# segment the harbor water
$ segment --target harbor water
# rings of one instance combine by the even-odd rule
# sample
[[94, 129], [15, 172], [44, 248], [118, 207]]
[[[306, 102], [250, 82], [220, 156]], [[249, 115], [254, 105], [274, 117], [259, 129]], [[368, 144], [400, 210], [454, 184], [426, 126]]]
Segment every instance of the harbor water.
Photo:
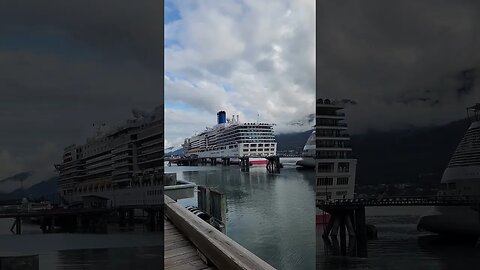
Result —
[[[315, 226], [314, 189], [314, 171], [295, 169], [295, 159], [282, 159], [283, 167], [280, 174], [268, 174], [264, 166], [251, 168], [249, 172], [241, 172], [238, 165], [224, 166], [166, 166], [166, 172], [176, 172], [178, 178], [213, 188], [226, 194], [227, 204], [227, 235], [277, 269], [326, 269], [476, 269], [480, 263], [480, 248], [475, 248], [473, 241], [459, 241], [440, 238], [432, 234], [416, 231], [416, 224], [420, 216], [430, 211], [430, 207], [377, 207], [367, 208], [367, 223], [374, 224], [378, 229], [378, 239], [368, 241], [368, 258], [359, 258], [335, 256], [326, 253], [321, 237], [316, 249], [316, 230], [322, 230], [321, 226]], [[163, 248], [160, 234], [148, 232], [140, 227], [133, 231], [123, 232], [112, 230], [107, 234], [42, 234], [37, 225], [23, 224], [23, 235], [12, 235], [9, 230], [13, 220], [0, 220], [0, 256], [12, 256], [39, 255], [39, 265], [41, 269], [162, 269], [159, 265]], [[196, 198], [179, 201], [186, 206], [196, 204]]]
[[[227, 204], [227, 217], [226, 234], [234, 240], [276, 268], [281, 269], [314, 269], [315, 261], [315, 235], [314, 180], [314, 170], [299, 170], [294, 166], [297, 159], [287, 158], [280, 160], [284, 166], [279, 174], [271, 174], [267, 173], [265, 166], [251, 167], [248, 172], [241, 172], [239, 165], [223, 166], [179, 166], [165, 167], [165, 171], [177, 173], [177, 178], [185, 180], [223, 192], [226, 196]], [[178, 201], [185, 206], [196, 205], [196, 198]]]

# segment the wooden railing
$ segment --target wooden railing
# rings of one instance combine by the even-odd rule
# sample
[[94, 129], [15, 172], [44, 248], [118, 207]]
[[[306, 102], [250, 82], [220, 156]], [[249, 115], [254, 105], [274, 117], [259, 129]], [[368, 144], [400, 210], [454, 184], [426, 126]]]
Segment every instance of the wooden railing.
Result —
[[185, 237], [189, 239], [204, 256], [218, 269], [230, 269], [234, 270], [241, 269], [274, 269], [273, 267], [239, 244], [227, 236], [222, 233], [206, 222], [202, 220], [167, 196], [165, 196], [165, 214], [170, 221], [180, 230]]

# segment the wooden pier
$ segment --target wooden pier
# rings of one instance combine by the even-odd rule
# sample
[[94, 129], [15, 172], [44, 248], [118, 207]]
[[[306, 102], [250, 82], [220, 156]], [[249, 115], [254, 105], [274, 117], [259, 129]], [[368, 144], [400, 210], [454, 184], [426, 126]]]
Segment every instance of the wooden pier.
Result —
[[[184, 262], [181, 262], [186, 266], [181, 269], [219, 269], [243, 270], [250, 269], [254, 270], [267, 269], [274, 269], [274, 268], [218, 230], [169, 198], [165, 195], [165, 216], [167, 220], [165, 230], [165, 269], [180, 269], [177, 265], [181, 263], [180, 256], [185, 256]], [[206, 265], [202, 265], [195, 254], [194, 249], [198, 251], [198, 255]], [[170, 265], [171, 268], [167, 268], [167, 260]], [[188, 261], [193, 265], [189, 268]]]
[[[429, 196], [431, 197], [389, 197], [378, 199], [374, 198], [362, 199], [352, 199], [354, 200], [345, 199], [330, 201], [317, 200], [316, 207], [331, 215], [331, 217], [324, 231], [322, 236], [327, 246], [331, 247], [340, 255], [351, 255], [361, 257], [367, 257], [367, 241], [365, 207], [386, 206], [390, 207], [397, 206], [469, 206], [478, 211], [480, 207], [480, 197]], [[339, 244], [336, 235], [340, 234]], [[348, 242], [347, 239], [347, 231], [348, 233]]]
[[183, 269], [199, 270], [204, 269], [218, 269], [213, 266], [208, 266], [204, 259], [200, 255], [195, 246], [167, 219], [164, 220], [164, 231], [165, 235], [164, 240], [164, 269], [168, 269], [172, 270]]
[[120, 227], [129, 226], [133, 226], [134, 222], [134, 209], [142, 209], [147, 215], [145, 218], [145, 224], [148, 230], [153, 231], [157, 231], [163, 229], [163, 205], [154, 206], [125, 206], [113, 208], [101, 208], [53, 209], [33, 211], [29, 211], [21, 210], [5, 212], [0, 213], [0, 219], [5, 218], [10, 218], [15, 220], [10, 230], [15, 234], [22, 234], [22, 219], [29, 218], [37, 218], [39, 221], [39, 226], [43, 233], [53, 233], [58, 231], [62, 232], [93, 233], [106, 233], [109, 222], [109, 220], [115, 223], [118, 223]]
[[[217, 164], [221, 164], [224, 166], [229, 166], [233, 164], [238, 164], [243, 172], [248, 172], [252, 165], [250, 161], [251, 157], [247, 156], [241, 157], [232, 157], [210, 158], [182, 157], [173, 158], [169, 157], [165, 158], [165, 161], [168, 161], [169, 166], [175, 164], [178, 166], [198, 166], [199, 164], [204, 165], [211, 164], [209, 165], [216, 166]], [[280, 156], [267, 156], [269, 157], [260, 156], [268, 161], [266, 167], [268, 173], [280, 173], [280, 169], [284, 166], [280, 162]], [[236, 162], [232, 162], [231, 158], [236, 158], [240, 161]]]

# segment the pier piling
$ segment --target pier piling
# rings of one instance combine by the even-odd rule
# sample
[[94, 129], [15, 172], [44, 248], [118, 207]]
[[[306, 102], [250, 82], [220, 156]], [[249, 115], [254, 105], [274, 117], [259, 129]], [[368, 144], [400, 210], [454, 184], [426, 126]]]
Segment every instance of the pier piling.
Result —
[[240, 165], [242, 171], [249, 171], [250, 164], [249, 159], [249, 157], [240, 157], [240, 161], [239, 165]]
[[281, 165], [280, 162], [280, 158], [277, 156], [269, 156], [271, 157], [267, 157], [268, 162], [267, 163], [266, 167], [268, 172], [271, 173], [280, 173], [280, 169]]

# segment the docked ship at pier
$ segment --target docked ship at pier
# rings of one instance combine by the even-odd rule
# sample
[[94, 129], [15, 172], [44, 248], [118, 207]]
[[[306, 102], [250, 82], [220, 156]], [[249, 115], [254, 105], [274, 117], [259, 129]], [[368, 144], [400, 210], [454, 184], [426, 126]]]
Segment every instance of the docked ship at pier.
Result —
[[217, 124], [212, 127], [208, 127], [203, 131], [189, 138], [185, 139], [183, 146], [185, 156], [189, 157], [210, 159], [225, 158], [231, 158], [233, 162], [237, 161], [240, 157], [249, 157], [250, 165], [260, 165], [267, 164], [266, 156], [267, 157], [276, 155], [277, 147], [273, 129], [274, 124], [258, 122], [240, 122], [239, 115], [233, 115], [229, 120], [225, 111], [219, 111], [217, 114]]
[[[480, 104], [478, 103], [471, 107], [467, 108], [467, 118], [471, 122], [464, 136], [458, 145], [449, 162], [444, 172], [441, 180], [440, 189], [437, 195], [440, 198], [455, 198], [471, 200], [478, 200], [480, 196]], [[420, 230], [424, 230], [440, 234], [480, 236], [480, 218], [479, 209], [480, 205], [477, 205], [477, 209], [471, 206], [436, 206], [432, 213], [422, 216], [419, 221], [417, 227]]]
[[82, 201], [86, 197], [102, 198], [111, 206], [134, 205], [146, 204], [150, 205], [163, 204], [164, 139], [163, 126], [163, 107], [159, 106], [151, 112], [133, 110], [133, 119], [127, 120], [125, 124], [106, 130], [103, 124], [98, 127], [94, 136], [87, 139], [85, 143], [80, 145], [72, 144], [64, 149], [62, 161], [54, 166], [59, 173], [58, 186], [58, 192], [67, 204], [71, 204]]
[[[315, 156], [316, 186], [316, 202], [323, 201], [331, 201], [347, 199], [354, 199], [354, 194], [357, 160], [351, 157], [350, 135], [347, 133], [348, 128], [345, 122], [346, 119], [342, 104], [334, 100], [326, 99], [317, 99], [316, 104], [316, 115], [315, 138], [316, 151]], [[329, 215], [317, 208], [316, 213], [316, 223], [327, 223], [329, 219]]]
[[299, 166], [306, 168], [315, 168], [315, 163], [316, 143], [316, 133], [314, 129], [309, 137], [303, 149], [301, 159], [296, 162], [296, 165]]

